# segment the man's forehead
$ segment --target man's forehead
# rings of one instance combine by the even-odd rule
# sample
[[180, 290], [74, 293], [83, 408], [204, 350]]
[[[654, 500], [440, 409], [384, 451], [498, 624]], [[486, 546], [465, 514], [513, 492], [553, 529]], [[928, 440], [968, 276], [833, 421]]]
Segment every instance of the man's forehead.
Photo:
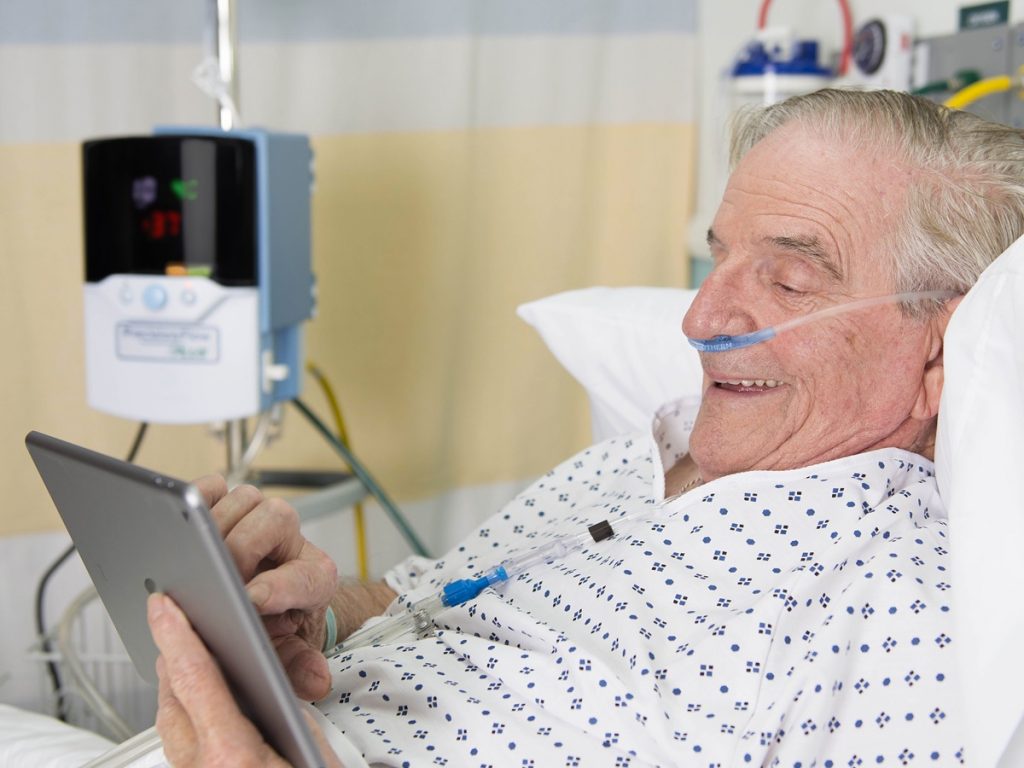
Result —
[[861, 145], [836, 145], [817, 132], [798, 124], [784, 125], [753, 146], [737, 165], [729, 179], [722, 204], [708, 241], [712, 248], [737, 247], [740, 237], [744, 246], [762, 248], [797, 257], [824, 271], [832, 279], [844, 282], [853, 278], [862, 261], [870, 271], [878, 266], [877, 255], [885, 252], [889, 232], [905, 206], [907, 179], [901, 164], [884, 152], [871, 152]]

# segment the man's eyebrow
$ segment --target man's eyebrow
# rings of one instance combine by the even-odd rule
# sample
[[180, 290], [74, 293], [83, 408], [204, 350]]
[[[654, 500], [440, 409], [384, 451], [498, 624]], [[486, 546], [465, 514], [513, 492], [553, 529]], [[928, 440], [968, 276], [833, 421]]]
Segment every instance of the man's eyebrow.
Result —
[[835, 257], [822, 243], [816, 236], [805, 237], [777, 236], [765, 238], [764, 242], [776, 248], [794, 252], [806, 258], [819, 267], [823, 269], [837, 281], [843, 281], [843, 272]]

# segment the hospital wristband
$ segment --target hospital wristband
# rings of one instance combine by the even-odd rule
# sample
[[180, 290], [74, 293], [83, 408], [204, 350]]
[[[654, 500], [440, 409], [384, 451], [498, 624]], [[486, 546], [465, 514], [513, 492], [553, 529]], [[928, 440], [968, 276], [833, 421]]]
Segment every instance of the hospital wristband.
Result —
[[332, 607], [328, 606], [325, 613], [326, 629], [326, 634], [322, 651], [325, 653], [333, 649], [337, 644], [337, 624], [335, 614]]

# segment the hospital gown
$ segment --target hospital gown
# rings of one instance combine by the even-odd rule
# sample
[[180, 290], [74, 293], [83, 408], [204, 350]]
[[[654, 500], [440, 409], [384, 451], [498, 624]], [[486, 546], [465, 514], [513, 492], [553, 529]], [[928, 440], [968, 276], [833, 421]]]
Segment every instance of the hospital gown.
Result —
[[664, 503], [664, 472], [685, 450], [690, 413], [674, 405], [659, 415], [653, 435], [611, 439], [570, 459], [526, 490], [439, 561], [412, 558], [388, 577], [406, 604], [544, 541], [607, 518], [619, 532], [440, 614], [436, 634], [346, 653], [332, 661], [333, 693], [317, 705], [362, 751], [371, 764], [410, 766], [819, 766], [960, 765], [964, 759], [953, 667], [946, 524], [930, 461], [912, 453], [888, 448], [796, 470], [746, 472], [718, 479]]

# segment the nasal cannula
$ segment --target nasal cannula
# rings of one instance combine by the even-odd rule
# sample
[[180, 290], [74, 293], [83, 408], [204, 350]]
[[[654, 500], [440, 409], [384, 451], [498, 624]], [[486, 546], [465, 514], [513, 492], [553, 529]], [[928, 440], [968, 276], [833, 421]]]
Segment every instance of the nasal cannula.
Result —
[[928, 299], [948, 299], [960, 294], [954, 291], [942, 290], [907, 292], [867, 298], [836, 305], [768, 327], [740, 335], [718, 335], [708, 339], [688, 338], [689, 343], [700, 352], [723, 352], [747, 347], [773, 338], [783, 332], [807, 323], [844, 313], [882, 304]]
[[404, 611], [368, 625], [350, 635], [326, 654], [332, 657], [361, 646], [389, 643], [411, 632], [422, 637], [434, 628], [434, 617], [443, 610], [463, 604], [477, 597], [485, 588], [502, 584], [536, 566], [551, 563], [592, 542], [600, 542], [620, 532], [623, 523], [634, 522], [641, 517], [648, 517], [679, 496], [672, 496], [654, 508], [616, 518], [614, 526], [606, 519], [588, 527], [586, 532], [560, 536], [524, 552], [503, 560], [500, 564], [483, 571], [479, 577], [451, 581], [439, 592], [407, 605]]

